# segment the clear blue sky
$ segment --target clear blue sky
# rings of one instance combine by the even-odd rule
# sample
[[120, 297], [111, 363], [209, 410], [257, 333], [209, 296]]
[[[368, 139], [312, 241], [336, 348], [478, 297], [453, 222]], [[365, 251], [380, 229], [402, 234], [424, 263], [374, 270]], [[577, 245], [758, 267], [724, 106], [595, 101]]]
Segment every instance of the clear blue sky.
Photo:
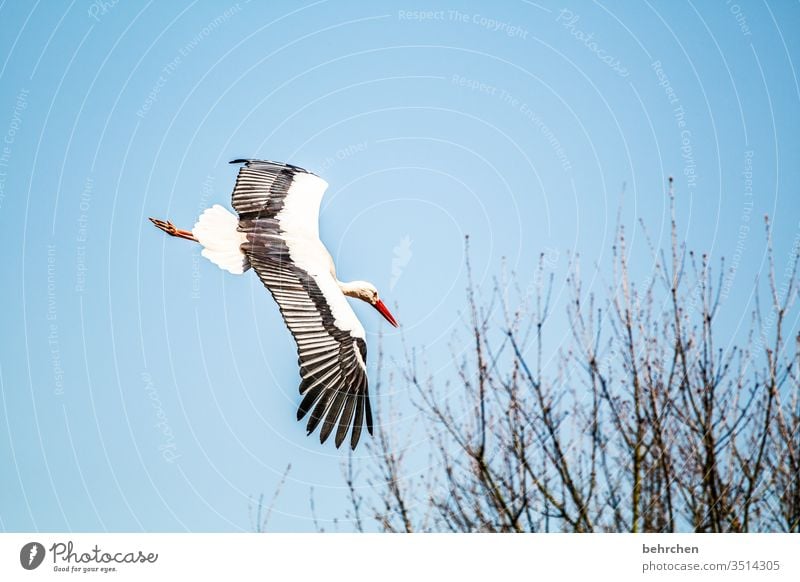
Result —
[[[294, 419], [298, 398], [294, 347], [272, 301], [252, 273], [236, 278], [207, 263], [188, 242], [166, 239], [145, 220], [156, 215], [190, 229], [201, 209], [213, 203], [228, 205], [236, 169], [226, 162], [246, 156], [287, 161], [316, 171], [331, 184], [323, 204], [321, 229], [343, 279], [371, 279], [401, 321], [408, 345], [422, 347], [439, 379], [452, 373], [448, 343], [459, 324], [465, 284], [463, 236], [470, 234], [476, 280], [489, 284], [504, 258], [529, 282], [537, 254], [546, 250], [562, 272], [572, 252], [607, 265], [619, 195], [625, 183], [624, 220], [644, 219], [657, 242], [665, 241], [666, 180], [674, 174], [684, 237], [694, 248], [738, 262], [724, 310], [733, 332], [752, 307], [750, 288], [764, 267], [762, 215], [774, 217], [777, 269], [782, 270], [800, 233], [800, 90], [798, 83], [800, 8], [796, 2], [484, 2], [135, 2], [0, 2], [0, 237], [4, 267], [0, 351], [0, 530], [232, 531], [249, 529], [248, 498], [272, 490], [289, 462], [292, 468], [270, 528], [291, 531], [313, 530], [308, 492], [312, 486], [320, 522], [345, 515], [339, 452], [308, 437]], [[355, 305], [373, 344], [382, 327], [387, 360], [402, 358], [401, 337], [366, 306]], [[645, 252], [634, 252], [641, 277], [652, 268]], [[361, 448], [354, 461], [364, 471], [373, 461]], [[409, 397], [399, 386], [394, 400]], [[413, 409], [398, 421], [413, 422]]]

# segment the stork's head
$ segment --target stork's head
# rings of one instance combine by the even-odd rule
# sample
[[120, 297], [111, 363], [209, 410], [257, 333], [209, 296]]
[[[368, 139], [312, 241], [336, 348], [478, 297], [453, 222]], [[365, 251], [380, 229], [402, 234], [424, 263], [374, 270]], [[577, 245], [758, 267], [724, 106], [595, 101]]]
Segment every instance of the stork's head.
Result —
[[371, 283], [364, 281], [353, 281], [353, 282], [341, 284], [342, 290], [345, 295], [363, 300], [373, 306], [393, 326], [398, 328], [398, 323], [380, 298], [377, 288]]

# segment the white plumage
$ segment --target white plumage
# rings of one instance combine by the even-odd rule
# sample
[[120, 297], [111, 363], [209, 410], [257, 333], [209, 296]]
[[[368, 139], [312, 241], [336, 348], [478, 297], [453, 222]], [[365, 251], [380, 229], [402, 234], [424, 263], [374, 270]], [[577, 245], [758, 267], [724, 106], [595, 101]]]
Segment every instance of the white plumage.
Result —
[[241, 247], [246, 241], [246, 236], [237, 230], [238, 224], [238, 218], [220, 205], [216, 204], [202, 213], [192, 230], [192, 234], [203, 247], [201, 254], [222, 269], [234, 274], [242, 274], [250, 267], [249, 262]]

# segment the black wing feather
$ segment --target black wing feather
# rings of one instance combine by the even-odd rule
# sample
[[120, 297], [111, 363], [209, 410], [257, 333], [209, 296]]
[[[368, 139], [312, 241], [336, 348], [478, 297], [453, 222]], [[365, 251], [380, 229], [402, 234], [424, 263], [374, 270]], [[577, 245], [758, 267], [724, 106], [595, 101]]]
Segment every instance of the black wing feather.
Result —
[[322, 421], [320, 440], [324, 443], [338, 424], [335, 445], [340, 446], [352, 424], [350, 444], [354, 449], [359, 441], [365, 414], [368, 432], [373, 434], [366, 371], [356, 356], [357, 349], [362, 362], [366, 362], [366, 345], [363, 339], [335, 326], [331, 310], [313, 276], [291, 261], [289, 249], [282, 235], [279, 216], [295, 175], [309, 172], [296, 166], [275, 162], [255, 160], [235, 160], [231, 162], [247, 164], [240, 169], [233, 195], [232, 205], [239, 215], [239, 230], [246, 235], [247, 241], [242, 248], [260, 279], [278, 304], [282, 315], [297, 344], [301, 375], [300, 392], [303, 397], [296, 414], [299, 421], [311, 412], [306, 429], [310, 435]]

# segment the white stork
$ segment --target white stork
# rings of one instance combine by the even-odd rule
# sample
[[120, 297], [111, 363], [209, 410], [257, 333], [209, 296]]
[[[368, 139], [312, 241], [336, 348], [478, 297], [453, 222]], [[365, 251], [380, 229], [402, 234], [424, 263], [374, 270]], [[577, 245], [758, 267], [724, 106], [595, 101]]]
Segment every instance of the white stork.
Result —
[[306, 433], [311, 434], [321, 422], [320, 442], [324, 443], [336, 426], [335, 444], [338, 449], [352, 424], [350, 443], [354, 449], [359, 441], [365, 418], [368, 432], [373, 433], [373, 423], [368, 394], [365, 331], [344, 296], [355, 297], [372, 305], [394, 326], [399, 325], [380, 298], [375, 286], [365, 281], [341, 282], [337, 279], [333, 259], [319, 237], [318, 220], [321, 200], [328, 185], [322, 178], [299, 167], [278, 162], [255, 160], [233, 160], [233, 164], [242, 163], [232, 195], [232, 204], [238, 218], [218, 204], [204, 211], [191, 231], [178, 229], [170, 222], [150, 218], [153, 224], [170, 235], [198, 242], [203, 246], [202, 255], [223, 269], [240, 275], [252, 267], [277, 303], [284, 320], [297, 344], [301, 379], [299, 391], [303, 398], [297, 412], [298, 421], [310, 413]]

